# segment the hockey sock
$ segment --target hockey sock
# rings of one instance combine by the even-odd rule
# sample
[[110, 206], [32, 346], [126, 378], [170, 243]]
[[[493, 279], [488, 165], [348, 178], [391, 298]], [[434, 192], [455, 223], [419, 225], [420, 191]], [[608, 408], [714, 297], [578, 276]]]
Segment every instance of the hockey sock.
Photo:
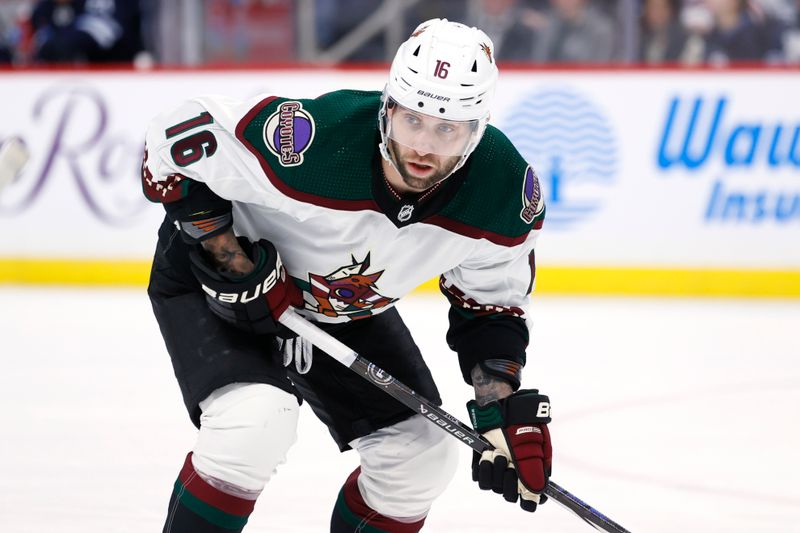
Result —
[[361, 471], [359, 467], [349, 476], [338, 496], [331, 520], [331, 533], [416, 533], [420, 531], [426, 518], [410, 523], [402, 522], [380, 514], [365, 503], [358, 487], [357, 479]]
[[225, 493], [210, 485], [200, 477], [194, 468], [191, 460], [192, 454], [190, 451], [176, 481], [169, 505], [168, 515], [162, 533], [224, 533], [241, 532], [254, 508], [255, 500], [248, 500]]

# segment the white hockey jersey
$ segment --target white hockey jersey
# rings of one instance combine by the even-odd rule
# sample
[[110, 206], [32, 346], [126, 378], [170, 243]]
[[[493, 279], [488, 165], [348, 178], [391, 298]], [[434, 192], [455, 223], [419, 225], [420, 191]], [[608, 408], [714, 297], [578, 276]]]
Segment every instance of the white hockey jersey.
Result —
[[203, 182], [217, 195], [233, 202], [234, 232], [254, 241], [263, 238], [274, 243], [289, 274], [302, 289], [306, 307], [300, 312], [314, 321], [340, 322], [380, 313], [423, 282], [439, 276], [441, 288], [457, 311], [467, 317], [508, 316], [523, 320], [535, 276], [534, 245], [545, 214], [537, 176], [502, 133], [490, 126], [466, 165], [429, 196], [399, 199], [389, 191], [381, 172], [377, 120], [380, 103], [379, 92], [337, 91], [308, 101], [264, 96], [243, 103], [220, 97], [198, 97], [155, 118], [148, 129], [143, 174], [145, 194], [152, 200], [168, 202], [180, 197], [188, 180]]

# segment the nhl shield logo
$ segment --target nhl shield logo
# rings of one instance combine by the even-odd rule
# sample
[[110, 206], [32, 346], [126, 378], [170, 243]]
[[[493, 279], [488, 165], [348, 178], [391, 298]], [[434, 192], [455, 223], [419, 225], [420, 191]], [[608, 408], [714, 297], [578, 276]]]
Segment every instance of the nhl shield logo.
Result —
[[407, 204], [402, 207], [398, 213], [397, 218], [399, 222], [404, 222], [408, 221], [411, 217], [413, 213], [414, 207], [413, 205]]
[[520, 213], [521, 220], [530, 225], [536, 215], [536, 210], [541, 198], [541, 191], [538, 178], [532, 167], [528, 166], [526, 170], [523, 182], [522, 197], [523, 208]]
[[295, 101], [287, 101], [280, 104], [277, 111], [268, 118], [264, 126], [263, 139], [270, 151], [277, 156], [280, 164], [285, 167], [297, 166], [303, 164], [303, 154], [310, 146], [315, 136], [315, 124], [312, 115], [303, 109], [302, 103]]

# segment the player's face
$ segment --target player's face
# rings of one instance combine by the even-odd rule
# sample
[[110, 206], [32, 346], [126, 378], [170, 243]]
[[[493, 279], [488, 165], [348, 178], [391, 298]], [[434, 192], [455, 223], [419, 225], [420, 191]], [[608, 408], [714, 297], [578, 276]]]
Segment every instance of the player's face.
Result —
[[390, 147], [398, 170], [405, 184], [414, 190], [421, 191], [427, 189], [448, 176], [464, 154], [475, 129], [474, 121], [452, 121], [428, 116], [400, 106], [396, 106], [390, 110], [389, 119], [391, 123], [389, 130]]
[[431, 154], [422, 155], [417, 151], [390, 139], [390, 147], [398, 170], [405, 184], [414, 191], [421, 192], [431, 187], [448, 176], [459, 161], [461, 157], [451, 156], [447, 157]]

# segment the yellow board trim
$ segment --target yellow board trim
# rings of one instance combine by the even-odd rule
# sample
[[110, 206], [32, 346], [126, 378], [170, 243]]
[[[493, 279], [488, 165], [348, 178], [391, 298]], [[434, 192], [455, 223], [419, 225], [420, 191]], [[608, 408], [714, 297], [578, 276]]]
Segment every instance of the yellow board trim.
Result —
[[[724, 297], [757, 297], [800, 298], [800, 271], [697, 269], [609, 267], [602, 268], [584, 267], [538, 267], [535, 294], [599, 295], [705, 296]], [[418, 290], [425, 292], [438, 291], [438, 280], [432, 280], [422, 285]]]
[[[542, 267], [537, 270], [536, 294], [611, 295], [699, 296], [761, 297], [800, 298], [800, 270], [679, 269], [675, 268], [587, 267]], [[0, 259], [0, 284], [123, 286], [143, 286], [147, 284], [150, 268], [150, 261], [130, 260], [107, 261], [95, 260]], [[438, 280], [430, 280], [418, 288], [417, 292], [438, 292]]]
[[10, 284], [57, 285], [143, 286], [148, 283], [151, 261], [131, 260], [102, 261], [98, 260], [61, 260], [39, 259], [0, 259], [0, 283]]

